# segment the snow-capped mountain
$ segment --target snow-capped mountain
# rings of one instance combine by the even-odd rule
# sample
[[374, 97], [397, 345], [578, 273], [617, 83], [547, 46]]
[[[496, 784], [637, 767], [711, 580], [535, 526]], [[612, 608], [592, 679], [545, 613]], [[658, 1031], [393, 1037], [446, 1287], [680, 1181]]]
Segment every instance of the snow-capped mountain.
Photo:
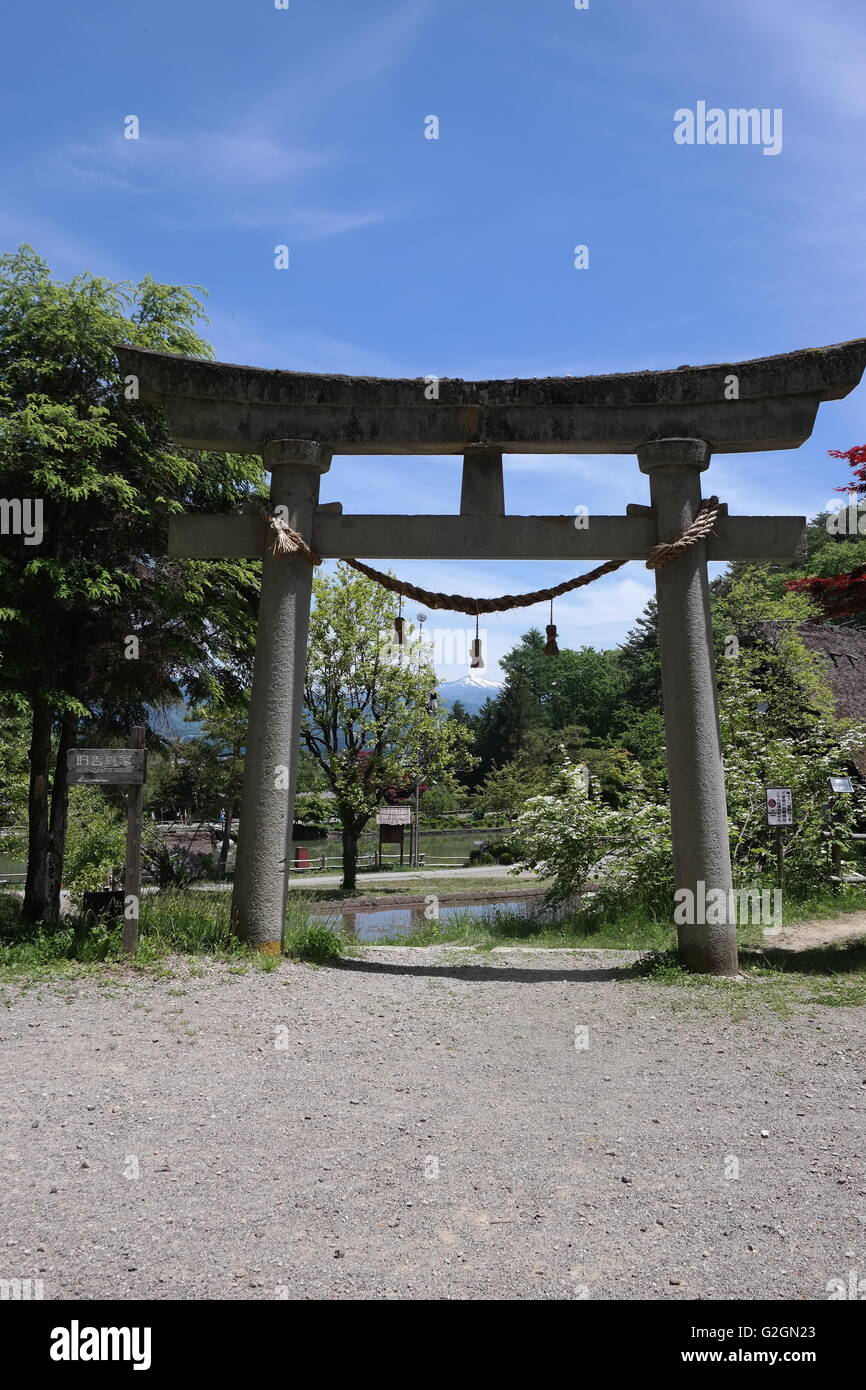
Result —
[[473, 673], [451, 681], [440, 682], [438, 688], [441, 707], [449, 706], [459, 701], [467, 710], [474, 711], [480, 709], [487, 700], [495, 698], [503, 687], [501, 683]]

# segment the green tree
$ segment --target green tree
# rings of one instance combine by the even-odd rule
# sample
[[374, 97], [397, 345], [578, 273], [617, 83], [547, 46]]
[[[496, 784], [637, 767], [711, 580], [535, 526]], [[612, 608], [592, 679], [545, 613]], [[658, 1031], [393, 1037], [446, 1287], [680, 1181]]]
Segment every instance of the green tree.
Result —
[[405, 648], [391, 648], [386, 634], [392, 632], [397, 609], [394, 596], [340, 562], [331, 575], [313, 577], [315, 605], [311, 617], [305, 685], [303, 736], [307, 749], [324, 772], [342, 828], [344, 891], [355, 889], [359, 836], [387, 794], [397, 788], [408, 795], [417, 780], [434, 780], [447, 776], [458, 761], [465, 761], [468, 734], [460, 724], [431, 712], [431, 698], [437, 690], [435, 672], [423, 659], [413, 629]]
[[617, 653], [585, 646], [577, 650], [564, 649], [555, 657], [548, 656], [544, 650], [545, 643], [540, 631], [531, 628], [501, 661], [507, 678], [502, 693], [483, 707], [476, 723], [476, 745], [482, 774], [503, 766], [519, 754], [533, 730], [543, 728], [556, 730], [571, 726], [584, 727], [589, 738], [605, 737], [609, 729], [611, 710], [619, 698], [623, 686]]
[[658, 616], [656, 600], [652, 597], [619, 648], [619, 668], [623, 682], [621, 701], [624, 708], [640, 712], [661, 709], [662, 701], [661, 670], [658, 639]]
[[521, 812], [528, 799], [541, 793], [549, 784], [548, 770], [537, 765], [530, 765], [524, 758], [519, 758], [493, 769], [484, 780], [478, 792], [478, 799], [485, 810], [493, 812], [507, 824], [512, 825]]
[[327, 781], [320, 765], [314, 760], [305, 747], [301, 747], [299, 755], [296, 793], [313, 793], [327, 790]]
[[495, 699], [486, 701], [479, 714], [475, 730], [475, 748], [479, 761], [476, 781], [494, 769], [505, 765], [517, 756], [530, 730], [539, 723], [541, 716], [529, 675], [518, 667], [508, 677], [504, 688]]
[[21, 858], [25, 852], [28, 778], [28, 722], [25, 715], [14, 713], [4, 714], [0, 710], [0, 854]]
[[815, 616], [815, 604], [805, 595], [784, 590], [784, 576], [770, 566], [754, 564], [739, 571], [715, 598], [712, 616], [718, 654], [717, 664], [723, 743], [727, 746], [739, 728], [761, 726], [767, 736], [798, 736], [819, 717], [833, 718], [833, 698], [821, 657], [807, 649], [797, 628]]
[[231, 826], [239, 815], [242, 789], [248, 720], [249, 692], [244, 692], [243, 698], [233, 705], [206, 706], [192, 715], [203, 723], [201, 735], [194, 741], [198, 746], [202, 767], [208, 772], [208, 779], [219, 808], [224, 813], [223, 832], [217, 867], [219, 876], [224, 878], [231, 839]]
[[61, 284], [31, 248], [23, 247], [0, 259], [0, 469], [5, 497], [34, 503], [42, 511], [39, 544], [19, 535], [0, 553], [0, 700], [6, 710], [27, 711], [30, 721], [30, 775], [28, 795], [28, 866], [24, 912], [32, 920], [57, 918], [67, 819], [66, 753], [82, 733], [106, 743], [124, 743], [131, 723], [145, 724], [148, 706], [173, 705], [185, 693], [193, 700], [231, 698], [249, 683], [260, 567], [251, 561], [197, 562], [167, 558], [167, 527], [172, 512], [235, 510], [263, 485], [260, 459], [177, 449], [169, 440], [159, 411], [135, 398], [135, 384], [121, 379], [113, 349], [120, 340], [197, 357], [212, 355], [193, 327], [202, 310], [190, 288], [157, 284], [148, 276], [137, 285], [115, 284], [87, 272]]
[[620, 698], [623, 687], [617, 652], [584, 646], [578, 649], [564, 649], [557, 658], [547, 658], [550, 668], [548, 688], [543, 707], [546, 725], [554, 729], [562, 729], [568, 726], [582, 727], [590, 739], [605, 738], [610, 728], [612, 711]]

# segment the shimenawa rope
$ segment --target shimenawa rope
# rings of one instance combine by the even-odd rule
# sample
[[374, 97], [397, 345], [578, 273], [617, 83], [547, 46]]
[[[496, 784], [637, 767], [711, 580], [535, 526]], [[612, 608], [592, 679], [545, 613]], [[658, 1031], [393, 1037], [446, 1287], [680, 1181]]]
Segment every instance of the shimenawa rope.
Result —
[[[393, 593], [410, 598], [429, 607], [475, 615], [534, 605], [577, 589], [619, 569], [629, 561], [623, 560], [608, 561], [585, 574], [551, 587], [519, 595], [508, 594], [492, 599], [478, 599], [460, 595], [429, 591], [375, 569], [354, 558], [343, 557], [344, 562]], [[645, 560], [646, 568], [655, 570], [669, 564], [693, 545], [711, 534], [720, 510], [718, 496], [703, 499], [693, 520], [681, 536], [670, 542], [658, 544], [651, 549]], [[321, 564], [322, 559], [286, 520], [272, 513], [266, 513], [273, 537], [272, 548], [276, 555], [301, 554], [313, 565]]]

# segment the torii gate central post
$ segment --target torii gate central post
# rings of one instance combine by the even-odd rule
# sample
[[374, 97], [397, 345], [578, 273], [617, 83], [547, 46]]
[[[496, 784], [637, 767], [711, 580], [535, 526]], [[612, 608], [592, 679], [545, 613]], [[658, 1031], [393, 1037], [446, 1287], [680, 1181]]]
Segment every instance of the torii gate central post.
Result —
[[[712, 454], [795, 448], [809, 437], [820, 402], [844, 396], [858, 384], [866, 362], [866, 339], [743, 363], [614, 376], [502, 382], [439, 381], [432, 401], [423, 380], [382, 381], [247, 368], [119, 346], [120, 366], [142, 399], [162, 403], [176, 442], [192, 448], [260, 453], [271, 476], [271, 500], [321, 557], [559, 560], [644, 559], [653, 546], [683, 534], [701, 503], [700, 477]], [[302, 556], [273, 553], [266, 519], [252, 510], [241, 515], [174, 517], [170, 527], [170, 553], [193, 558], [262, 557], [263, 573], [233, 909], [235, 931], [258, 949], [279, 951], [283, 933], [311, 587], [311, 567]], [[730, 906], [732, 882], [709, 607], [707, 560], [791, 559], [803, 539], [804, 517], [729, 517], [723, 506], [712, 534], [655, 572], [676, 886], [701, 900], [719, 888]], [[651, 506], [630, 506], [625, 517], [593, 516], [579, 529], [573, 515], [526, 517], [504, 515], [502, 453], [634, 454], [650, 481]], [[343, 515], [339, 504], [317, 507], [319, 477], [333, 454], [463, 454], [464, 476], [460, 516]], [[720, 921], [678, 927], [680, 959], [691, 970], [731, 976], [738, 970], [734, 915], [716, 911]]]

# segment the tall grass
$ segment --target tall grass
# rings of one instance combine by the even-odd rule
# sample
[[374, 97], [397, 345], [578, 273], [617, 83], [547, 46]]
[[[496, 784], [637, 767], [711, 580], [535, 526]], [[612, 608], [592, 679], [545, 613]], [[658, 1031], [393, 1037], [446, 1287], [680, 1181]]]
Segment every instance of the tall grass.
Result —
[[[101, 964], [130, 963], [122, 950], [122, 927], [102, 919], [85, 918], [72, 914], [57, 924], [29, 924], [22, 922], [20, 899], [15, 895], [0, 893], [0, 974], [7, 978], [36, 973], [78, 973]], [[238, 957], [257, 958], [259, 954], [238, 942], [231, 933], [228, 895], [184, 890], [167, 890], [142, 897], [139, 948], [132, 962], [136, 966], [150, 966], [170, 955], [208, 956], [222, 959]], [[301, 933], [315, 926], [336, 935], [342, 920], [339, 914], [322, 912], [314, 901], [297, 902], [290, 899], [286, 921], [287, 939], [299, 943]]]

